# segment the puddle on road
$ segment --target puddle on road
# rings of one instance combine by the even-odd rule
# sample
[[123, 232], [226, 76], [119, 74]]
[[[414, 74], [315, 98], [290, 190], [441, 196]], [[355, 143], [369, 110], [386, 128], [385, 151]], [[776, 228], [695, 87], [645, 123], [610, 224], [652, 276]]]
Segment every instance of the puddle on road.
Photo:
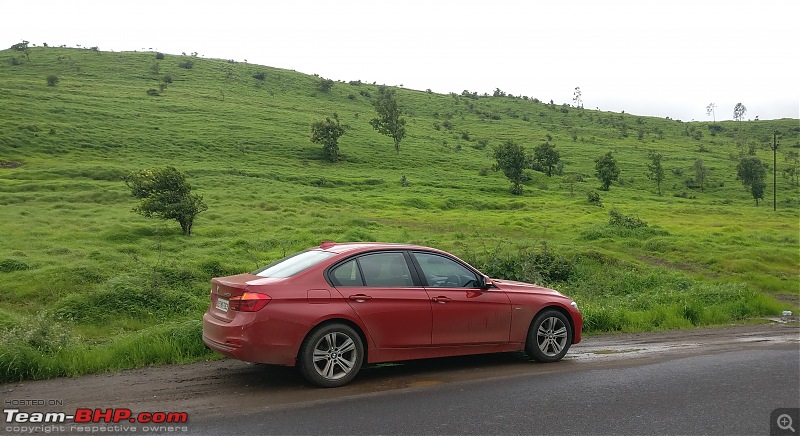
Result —
[[700, 343], [684, 343], [680, 344], [658, 344], [650, 345], [636, 344], [638, 348], [631, 348], [630, 345], [611, 346], [607, 344], [600, 346], [592, 346], [580, 347], [579, 349], [573, 348], [567, 356], [575, 360], [594, 360], [601, 359], [608, 360], [618, 358], [625, 358], [633, 356], [639, 356], [663, 352], [678, 349], [686, 349], [700, 347]]
[[629, 353], [641, 351], [641, 348], [636, 348], [632, 349], [617, 350], [605, 349], [599, 350], [592, 352], [595, 354], [612, 354]]

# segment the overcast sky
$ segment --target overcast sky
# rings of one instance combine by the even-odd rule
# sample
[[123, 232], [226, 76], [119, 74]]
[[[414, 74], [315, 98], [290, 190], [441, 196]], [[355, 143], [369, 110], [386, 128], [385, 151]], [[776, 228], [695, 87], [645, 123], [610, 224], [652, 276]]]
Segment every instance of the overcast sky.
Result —
[[747, 119], [800, 118], [800, 0], [555, 0], [551, 1], [529, 0], [288, 0], [280, 1], [206, 0], [182, 1], [166, 0], [19, 0], [4, 2], [0, 38], [2, 49], [24, 40], [36, 45], [98, 46], [103, 51], [157, 50], [169, 54], [198, 52], [202, 57], [228, 59], [293, 70], [337, 80], [359, 80], [441, 93], [468, 91], [491, 94], [496, 87], [510, 94], [571, 104], [575, 87], [581, 88], [584, 107], [685, 120], [712, 120], [706, 113], [707, 104], [716, 103], [716, 120], [731, 119], [737, 102], [747, 106]]

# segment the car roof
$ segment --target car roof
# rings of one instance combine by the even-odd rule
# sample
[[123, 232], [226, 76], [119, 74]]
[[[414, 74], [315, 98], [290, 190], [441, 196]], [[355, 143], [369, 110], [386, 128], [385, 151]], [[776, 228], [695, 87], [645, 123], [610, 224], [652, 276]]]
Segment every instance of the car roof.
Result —
[[340, 254], [351, 252], [367, 251], [385, 249], [413, 249], [440, 252], [440, 250], [432, 248], [410, 244], [389, 243], [381, 242], [348, 242], [342, 243], [330, 241], [325, 241], [320, 244], [319, 249], [330, 252]]

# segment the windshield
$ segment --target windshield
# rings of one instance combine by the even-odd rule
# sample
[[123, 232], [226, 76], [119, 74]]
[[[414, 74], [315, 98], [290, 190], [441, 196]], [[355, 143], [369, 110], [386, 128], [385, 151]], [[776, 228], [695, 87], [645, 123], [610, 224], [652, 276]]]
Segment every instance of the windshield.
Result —
[[280, 278], [285, 278], [290, 277], [307, 269], [335, 255], [334, 253], [327, 252], [319, 250], [311, 250], [294, 254], [267, 266], [253, 272], [253, 274], [263, 277]]

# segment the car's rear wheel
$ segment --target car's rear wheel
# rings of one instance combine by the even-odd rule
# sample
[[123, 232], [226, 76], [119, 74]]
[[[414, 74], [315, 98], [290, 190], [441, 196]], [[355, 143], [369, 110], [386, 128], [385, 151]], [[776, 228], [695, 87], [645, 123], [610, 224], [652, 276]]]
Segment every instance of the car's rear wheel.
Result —
[[548, 309], [537, 315], [531, 325], [527, 338], [525, 351], [530, 357], [539, 362], [553, 362], [561, 360], [567, 352], [573, 340], [573, 334], [572, 327], [567, 318], [562, 312], [552, 309]]
[[344, 385], [353, 379], [359, 371], [362, 365], [364, 356], [363, 344], [359, 335], [353, 328], [341, 323], [334, 323], [321, 326], [310, 333], [301, 347], [299, 358], [298, 367], [303, 376], [312, 383], [324, 387], [336, 387]]

